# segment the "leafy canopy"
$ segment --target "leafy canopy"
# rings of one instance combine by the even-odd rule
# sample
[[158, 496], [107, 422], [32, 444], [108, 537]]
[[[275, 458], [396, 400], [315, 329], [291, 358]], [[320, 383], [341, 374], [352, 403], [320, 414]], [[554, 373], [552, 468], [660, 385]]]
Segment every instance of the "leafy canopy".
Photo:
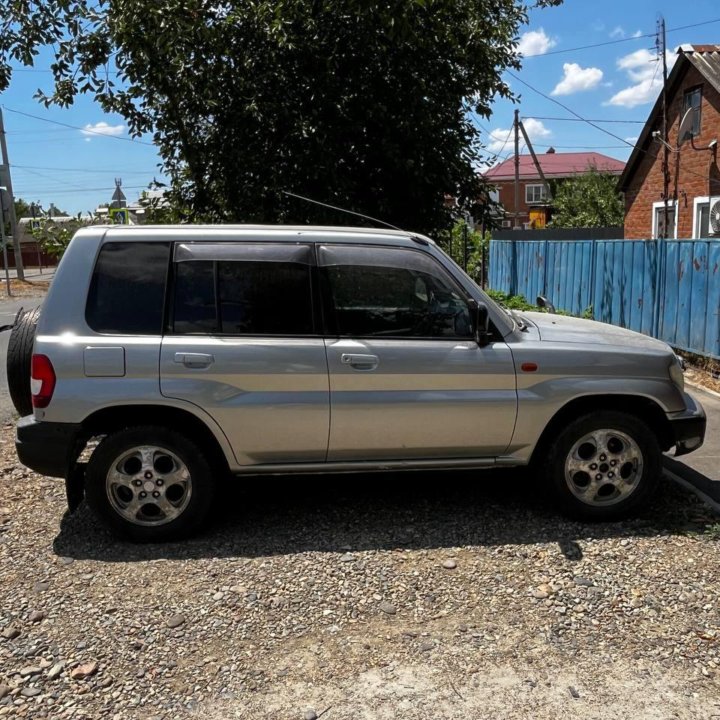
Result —
[[621, 226], [624, 222], [624, 204], [621, 196], [617, 189], [617, 177], [610, 173], [599, 171], [595, 166], [590, 166], [587, 172], [574, 178], [557, 183], [554, 193], [552, 219], [552, 227], [560, 228]]
[[[70, 105], [79, 93], [91, 94], [105, 111], [121, 114], [134, 136], [151, 133], [171, 181], [170, 204], [176, 215], [192, 220], [262, 222], [353, 221], [282, 195], [287, 190], [384, 219], [405, 228], [430, 232], [450, 226], [453, 213], [448, 196], [479, 218], [482, 209], [474, 207], [481, 190], [478, 168], [479, 135], [467, 111], [488, 117], [492, 98], [512, 95], [500, 76], [507, 67], [520, 67], [514, 44], [529, 7], [519, 0], [209, 0], [0, 0], [0, 92], [10, 83], [12, 64], [32, 65], [41, 47], [54, 48], [54, 86], [37, 96], [47, 104]], [[536, 0], [535, 6], [558, 5], [562, 0]]]

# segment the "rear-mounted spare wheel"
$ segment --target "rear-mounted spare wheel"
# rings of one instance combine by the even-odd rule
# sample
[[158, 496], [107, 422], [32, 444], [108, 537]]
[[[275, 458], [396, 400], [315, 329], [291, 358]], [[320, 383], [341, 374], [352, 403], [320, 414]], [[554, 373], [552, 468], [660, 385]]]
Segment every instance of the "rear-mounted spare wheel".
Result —
[[14, 407], [21, 416], [26, 416], [33, 412], [31, 385], [31, 370], [32, 354], [37, 324], [41, 310], [39, 306], [31, 310], [26, 311], [21, 309], [16, 316], [8, 343], [7, 360], [7, 373], [9, 393]]

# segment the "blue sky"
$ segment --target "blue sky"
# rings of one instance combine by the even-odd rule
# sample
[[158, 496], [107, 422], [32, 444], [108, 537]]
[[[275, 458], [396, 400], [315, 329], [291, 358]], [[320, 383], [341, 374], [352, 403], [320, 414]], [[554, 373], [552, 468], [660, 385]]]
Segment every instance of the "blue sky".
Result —
[[[634, 142], [659, 91], [661, 74], [652, 37], [633, 37], [654, 33], [659, 13], [664, 15], [668, 31], [668, 47], [673, 49], [682, 44], [720, 43], [720, 7], [715, 0], [696, 0], [679, 4], [676, 0], [604, 0], [568, 0], [559, 7], [532, 12], [528, 26], [522, 28], [520, 48], [526, 56], [518, 78], [591, 120], [618, 120], [622, 123], [599, 124], [618, 138], [614, 138], [585, 123], [535, 118], [573, 117], [569, 112], [508, 76], [512, 88], [522, 96], [519, 106], [507, 101], [496, 101], [491, 119], [479, 119], [489, 151], [505, 156], [512, 152], [512, 137], [507, 141], [514, 110], [518, 106], [529, 134], [539, 153], [551, 145], [559, 151], [594, 150], [624, 160], [632, 149], [622, 141]], [[72, 213], [85, 212], [110, 199], [116, 177], [121, 178], [128, 200], [133, 200], [159, 174], [157, 155], [152, 145], [130, 141], [121, 117], [106, 115], [88, 98], [80, 97], [70, 109], [45, 108], [32, 98], [38, 88], [50, 90], [49, 55], [43, 54], [33, 70], [15, 73], [10, 88], [1, 95], [16, 196], [48, 206], [50, 201]], [[697, 23], [703, 25], [678, 31], [672, 29]], [[576, 49], [581, 46], [612, 42], [599, 47]], [[51, 120], [76, 127], [52, 125]], [[38, 120], [13, 111], [35, 115]]]
[[[551, 98], [545, 99], [516, 79], [506, 74], [506, 80], [521, 98], [518, 104], [503, 100], [495, 102], [491, 119], [479, 121], [488, 150], [504, 158], [513, 152], [513, 137], [507, 141], [515, 108], [519, 109], [523, 122], [537, 152], [545, 152], [551, 145], [559, 152], [593, 150], [626, 161], [639, 133], [661, 88], [662, 74], [654, 37], [642, 37], [654, 33], [660, 13], [664, 16], [667, 30], [668, 71], [674, 61], [676, 48], [682, 44], [720, 43], [720, 5], [710, 0], [679, 3], [675, 0], [607, 0], [595, 3], [590, 0], [567, 0], [561, 7], [532, 11], [528, 26], [521, 31], [520, 50], [526, 55], [518, 78]], [[552, 100], [558, 101], [586, 119], [621, 122], [597, 123], [615, 138], [584, 122], [546, 119], [575, 117]], [[697, 23], [702, 25], [677, 31], [672, 30]], [[577, 48], [601, 43], [609, 44], [583, 49]]]

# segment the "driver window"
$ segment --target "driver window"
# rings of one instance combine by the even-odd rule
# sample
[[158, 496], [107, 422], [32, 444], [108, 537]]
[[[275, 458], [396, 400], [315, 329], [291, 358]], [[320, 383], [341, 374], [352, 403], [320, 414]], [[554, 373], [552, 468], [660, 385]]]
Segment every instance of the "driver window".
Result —
[[326, 291], [330, 299], [330, 321], [334, 320], [334, 333], [341, 336], [364, 337], [471, 338], [472, 334], [468, 305], [441, 268], [433, 259], [419, 252], [392, 248], [327, 246], [320, 249], [320, 262]]

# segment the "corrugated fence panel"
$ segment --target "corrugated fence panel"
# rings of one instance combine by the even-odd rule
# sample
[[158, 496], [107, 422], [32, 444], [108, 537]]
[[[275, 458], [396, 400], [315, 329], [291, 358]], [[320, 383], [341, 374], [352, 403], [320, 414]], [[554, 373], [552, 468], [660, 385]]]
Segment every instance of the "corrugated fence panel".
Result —
[[501, 241], [491, 242], [489, 279], [491, 288], [523, 295], [532, 303], [539, 294], [545, 294], [558, 308], [580, 316], [591, 305], [595, 319], [629, 328], [664, 340], [673, 346], [714, 357], [720, 357], [720, 240], [553, 240]]
[[706, 354], [720, 356], [720, 243], [711, 242], [708, 248], [708, 287], [705, 324], [705, 340]]

